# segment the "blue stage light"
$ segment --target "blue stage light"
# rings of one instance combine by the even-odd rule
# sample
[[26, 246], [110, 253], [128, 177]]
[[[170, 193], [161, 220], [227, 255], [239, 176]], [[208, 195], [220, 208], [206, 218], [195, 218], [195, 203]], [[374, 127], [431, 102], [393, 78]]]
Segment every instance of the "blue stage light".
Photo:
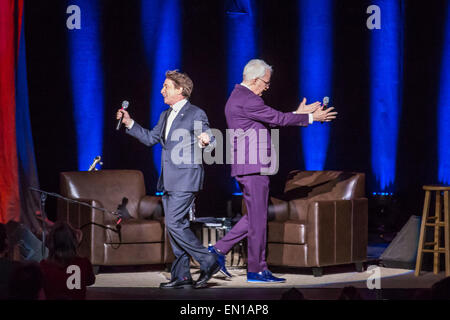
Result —
[[371, 38], [371, 96], [370, 100], [371, 114], [371, 150], [372, 168], [376, 181], [376, 187], [385, 190], [394, 188], [396, 169], [399, 119], [401, 111], [402, 63], [403, 20], [402, 1], [394, 0], [374, 0], [372, 4], [379, 5], [381, 12], [381, 29], [370, 30]]
[[69, 4], [79, 6], [81, 11], [81, 29], [76, 29], [68, 30], [69, 47], [71, 78], [71, 82], [73, 98], [73, 108], [77, 143], [78, 159], [78, 170], [87, 170], [95, 157], [102, 154], [103, 138], [103, 106], [104, 102], [103, 89], [102, 54], [100, 28], [101, 21], [100, 16], [102, 12], [99, 0], [73, 0]]
[[[141, 22], [143, 39], [147, 60], [147, 66], [151, 72], [150, 105], [150, 122], [149, 127], [153, 128], [159, 119], [161, 112], [168, 108], [164, 103], [163, 97], [160, 92], [165, 78], [165, 71], [177, 69], [181, 70], [181, 13], [179, 0], [142, 0], [141, 5]], [[159, 173], [161, 169], [161, 147], [159, 144], [152, 147], [154, 165]]]
[[[307, 97], [307, 104], [317, 101], [322, 102], [324, 96], [331, 96], [333, 39], [332, 35], [333, 25], [333, 0], [300, 0], [299, 3], [300, 62], [299, 67], [299, 90], [300, 98]], [[330, 124], [324, 123], [322, 124], [316, 124], [307, 128], [301, 128], [302, 141], [306, 170], [324, 170], [329, 140]]]
[[445, 26], [445, 32], [441, 68], [440, 89], [438, 110], [437, 114], [438, 156], [438, 181], [443, 184], [450, 184], [450, 139], [449, 141], [450, 133], [450, 2], [447, 5], [447, 16]]
[[[254, 0], [239, 0], [235, 1], [226, 1], [226, 23], [227, 45], [227, 96], [231, 93], [235, 85], [242, 82], [242, 78], [243, 70], [247, 62], [252, 59], [258, 58], [256, 33], [255, 26], [255, 15], [256, 13]], [[234, 179], [233, 190], [233, 194], [240, 193], [240, 189], [238, 183]]]
[[257, 58], [255, 24], [255, 5], [253, 0], [240, 0], [236, 1], [228, 1], [226, 7], [227, 53], [227, 61], [228, 95], [237, 83], [241, 83], [243, 70], [247, 62], [252, 59]]

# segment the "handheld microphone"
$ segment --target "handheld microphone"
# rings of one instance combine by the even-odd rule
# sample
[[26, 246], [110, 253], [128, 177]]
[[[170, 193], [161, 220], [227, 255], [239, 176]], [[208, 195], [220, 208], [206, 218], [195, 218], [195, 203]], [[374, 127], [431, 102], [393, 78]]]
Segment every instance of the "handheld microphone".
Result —
[[323, 109], [324, 111], [327, 107], [329, 103], [329, 97], [327, 96], [326, 95], [323, 99]]
[[[125, 100], [122, 103], [122, 108], [120, 109], [124, 110], [128, 108], [129, 104], [129, 102]], [[117, 130], [119, 130], [121, 126], [123, 119], [123, 113], [117, 124], [116, 129]]]
[[[327, 96], [326, 95], [323, 99], [323, 104], [322, 109], [323, 111], [326, 110], [327, 106], [328, 108], [329, 101], [329, 97]], [[323, 123], [323, 121], [320, 122]]]

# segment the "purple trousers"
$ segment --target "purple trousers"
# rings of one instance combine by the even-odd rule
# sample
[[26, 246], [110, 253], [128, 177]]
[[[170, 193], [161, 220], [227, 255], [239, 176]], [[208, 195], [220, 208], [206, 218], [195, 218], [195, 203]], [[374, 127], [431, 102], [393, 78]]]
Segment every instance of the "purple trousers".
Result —
[[243, 216], [235, 226], [220, 240], [215, 244], [215, 248], [224, 254], [228, 253], [236, 243], [247, 237], [248, 245], [248, 259], [247, 263], [248, 267], [248, 272], [260, 272], [267, 269], [266, 256], [266, 240], [267, 220], [269, 185], [269, 177], [258, 175], [247, 175], [234, 177], [239, 183], [242, 191], [247, 210], [247, 214]]

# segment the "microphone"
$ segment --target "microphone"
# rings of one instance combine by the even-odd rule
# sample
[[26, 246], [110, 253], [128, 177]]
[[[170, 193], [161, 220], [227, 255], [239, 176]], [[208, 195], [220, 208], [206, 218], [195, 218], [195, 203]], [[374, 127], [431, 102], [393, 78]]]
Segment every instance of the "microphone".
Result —
[[123, 219], [131, 219], [133, 218], [130, 214], [126, 206], [127, 206], [128, 202], [128, 198], [124, 197], [123, 196], [121, 204], [119, 204], [117, 208], [116, 213], [118, 216], [120, 221]]
[[[327, 106], [328, 108], [329, 101], [329, 97], [327, 96], [326, 95], [323, 99], [323, 104], [322, 109], [323, 111], [326, 110]], [[320, 122], [323, 123], [323, 121]]]
[[88, 171], [92, 171], [93, 170], [97, 171], [96, 165], [98, 164], [103, 165], [103, 162], [101, 162], [101, 156], [97, 156], [94, 160], [90, 167], [89, 167]]
[[326, 95], [323, 99], [323, 109], [324, 111], [327, 107], [329, 103], [329, 97], [327, 96]]
[[[124, 110], [128, 108], [129, 104], [129, 102], [125, 100], [122, 103], [122, 108], [120, 109]], [[117, 130], [119, 130], [121, 126], [123, 119], [123, 113], [117, 124], [116, 129]]]

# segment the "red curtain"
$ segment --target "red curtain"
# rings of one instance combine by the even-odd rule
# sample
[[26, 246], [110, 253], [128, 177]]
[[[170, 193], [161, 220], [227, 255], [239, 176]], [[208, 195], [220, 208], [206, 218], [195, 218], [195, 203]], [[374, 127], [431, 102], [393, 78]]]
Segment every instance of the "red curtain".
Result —
[[0, 222], [5, 223], [10, 220], [20, 221], [20, 205], [19, 188], [18, 165], [16, 142], [15, 107], [15, 74], [18, 51], [23, 10], [23, 0], [0, 0]]

